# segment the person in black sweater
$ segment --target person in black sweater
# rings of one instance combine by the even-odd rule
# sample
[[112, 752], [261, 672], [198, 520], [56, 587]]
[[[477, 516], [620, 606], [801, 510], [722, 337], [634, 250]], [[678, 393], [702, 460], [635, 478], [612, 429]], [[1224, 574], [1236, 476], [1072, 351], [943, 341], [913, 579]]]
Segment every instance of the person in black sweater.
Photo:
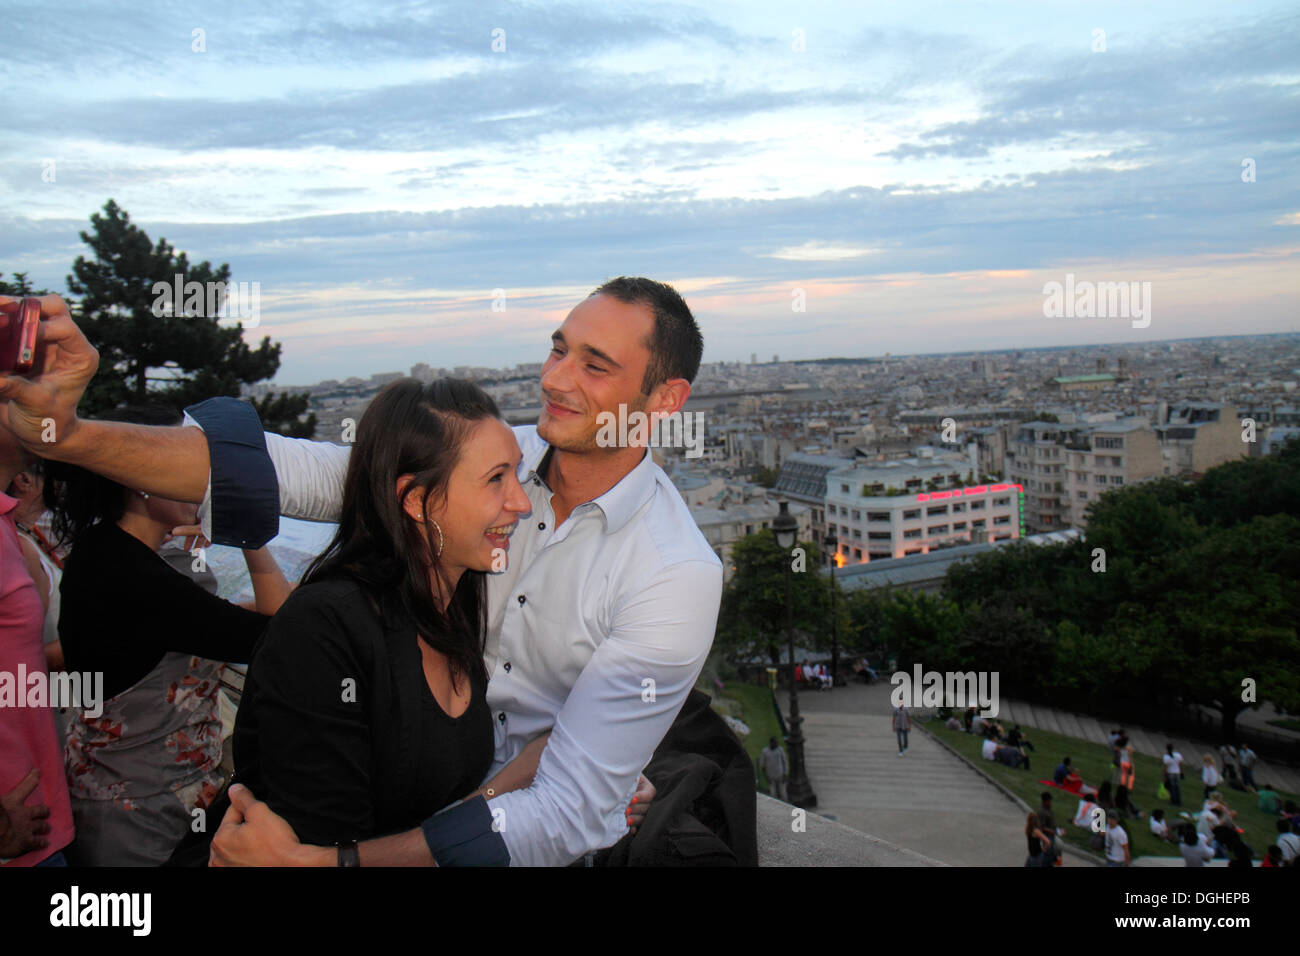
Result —
[[[256, 597], [255, 610], [247, 610], [216, 597], [172, 567], [157, 552], [174, 527], [195, 523], [195, 506], [140, 493], [73, 466], [49, 462], [45, 493], [59, 540], [73, 542], [62, 574], [59, 634], [67, 670], [78, 673], [103, 673], [98, 701], [83, 685], [82, 706], [73, 710], [64, 751], [77, 838], [66, 855], [73, 865], [161, 865], [193, 830], [196, 812], [206, 813], [225, 784], [221, 771], [222, 737], [217, 696], [224, 662], [247, 663], [253, 645], [291, 588], [265, 548], [245, 552]], [[149, 424], [176, 424], [181, 416], [173, 409], [137, 408], [111, 412], [105, 419]]]
[[406, 378], [388, 385], [371, 401], [359, 425], [344, 484], [340, 526], [328, 549], [309, 566], [301, 585], [275, 617], [254, 652], [234, 733], [236, 778], [286, 820], [304, 844], [340, 845], [339, 864], [355, 866], [357, 842], [414, 828], [438, 810], [473, 795], [529, 786], [545, 741], [545, 734], [481, 788], [494, 756], [494, 728], [486, 700], [485, 637], [485, 572], [498, 568], [519, 515], [532, 508], [515, 475], [521, 451], [492, 399], [472, 382], [441, 380], [426, 386]]

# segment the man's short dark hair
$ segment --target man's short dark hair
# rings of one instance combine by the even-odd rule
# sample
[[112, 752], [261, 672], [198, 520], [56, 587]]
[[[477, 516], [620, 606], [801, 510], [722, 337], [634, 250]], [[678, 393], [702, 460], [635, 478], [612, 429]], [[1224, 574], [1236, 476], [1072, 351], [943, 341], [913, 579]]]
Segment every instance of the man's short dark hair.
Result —
[[703, 339], [692, 313], [678, 292], [668, 284], [642, 277], [621, 276], [607, 281], [590, 295], [608, 295], [626, 304], [642, 304], [649, 307], [654, 317], [654, 327], [649, 340], [645, 344], [652, 354], [640, 389], [647, 396], [658, 386], [671, 379], [680, 378], [692, 383], [698, 372], [703, 349]]

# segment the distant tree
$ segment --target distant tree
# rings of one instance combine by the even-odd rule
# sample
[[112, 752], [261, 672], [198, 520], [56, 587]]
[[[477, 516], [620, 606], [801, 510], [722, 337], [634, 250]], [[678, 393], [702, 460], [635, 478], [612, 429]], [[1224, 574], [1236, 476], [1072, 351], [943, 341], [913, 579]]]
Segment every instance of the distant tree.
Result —
[[1267, 699], [1286, 709], [1300, 708], [1300, 638], [1296, 635], [1300, 614], [1300, 521], [1289, 514], [1254, 517], [1250, 522], [1212, 530], [1196, 543], [1173, 554], [1153, 571], [1144, 596], [1145, 634], [1163, 627], [1169, 655], [1159, 662], [1159, 679], [1188, 699], [1221, 712], [1224, 739], [1234, 740], [1237, 715], [1252, 705], [1243, 690], [1248, 679], [1256, 684], [1256, 700]]
[[[215, 296], [216, 309], [210, 309], [206, 296], [193, 315], [182, 301], [170, 309], [159, 309], [156, 282], [172, 287], [177, 274], [182, 282], [225, 283], [231, 278], [228, 263], [214, 269], [208, 261], [192, 264], [161, 237], [156, 245], [111, 198], [101, 214], [91, 215], [93, 231], [79, 234], [94, 252], [94, 258], [78, 257], [68, 278], [68, 289], [79, 298], [75, 316], [87, 337], [100, 353], [100, 367], [83, 400], [82, 413], [90, 415], [125, 402], [156, 401], [180, 407], [215, 396], [240, 396], [241, 386], [271, 378], [279, 368], [281, 347], [266, 335], [255, 350], [244, 343], [242, 323], [221, 323], [219, 313], [224, 296]], [[310, 437], [316, 431], [314, 414], [301, 421], [309, 403], [307, 394], [269, 396], [259, 407], [273, 417], [262, 419], [266, 429], [297, 437]]]
[[961, 610], [956, 603], [941, 596], [934, 596], [921, 592], [899, 591], [883, 604], [880, 640], [896, 659], [899, 669], [910, 670], [914, 664], [922, 664], [925, 669], [952, 670], [961, 669], [966, 660], [961, 651], [961, 638], [964, 628], [964, 620]]
[[[766, 654], [773, 664], [780, 664], [785, 656], [786, 634], [785, 569], [796, 559], [778, 549], [772, 531], [765, 529], [733, 543], [731, 559], [735, 569], [723, 592], [717, 639], [734, 659]], [[827, 581], [816, 571], [821, 565], [820, 553], [814, 543], [799, 541], [796, 545], [804, 550], [804, 571], [791, 572], [791, 590], [796, 644], [829, 647], [829, 589]]]
[[774, 488], [777, 482], [780, 473], [774, 468], [761, 467], [754, 473], [753, 482], [765, 488]]
[[31, 285], [26, 272], [12, 272], [13, 282], [7, 282], [0, 277], [0, 295], [13, 296], [38, 296], [50, 294], [49, 290], [41, 289], [36, 289]]

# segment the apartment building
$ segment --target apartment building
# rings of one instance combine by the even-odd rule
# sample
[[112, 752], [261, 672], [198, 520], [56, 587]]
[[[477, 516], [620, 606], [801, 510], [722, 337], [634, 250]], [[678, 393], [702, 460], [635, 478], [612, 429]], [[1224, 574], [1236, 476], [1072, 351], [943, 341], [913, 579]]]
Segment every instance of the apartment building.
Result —
[[839, 540], [838, 550], [845, 565], [924, 554], [939, 548], [1009, 539], [1020, 536], [1020, 489], [1009, 483], [973, 484], [967, 460], [957, 455], [938, 456], [932, 454], [898, 461], [854, 465], [828, 473], [825, 511], [828, 530], [834, 530]]
[[825, 526], [825, 503], [827, 492], [827, 475], [833, 471], [850, 466], [853, 461], [851, 457], [802, 453], [792, 453], [785, 456], [774, 489], [774, 493], [791, 501], [800, 503], [808, 507], [810, 515], [812, 540], [821, 548], [824, 537], [823, 530]]
[[1064, 503], [1066, 450], [1064, 446], [1074, 427], [1042, 422], [1024, 422], [1013, 434], [1007, 446], [1003, 474], [1007, 481], [1022, 486], [1024, 493], [1024, 515], [1026, 528], [1033, 533], [1054, 531], [1069, 527], [1068, 503]]
[[1079, 528], [1086, 527], [1086, 508], [1105, 491], [1162, 475], [1163, 459], [1160, 441], [1145, 419], [1126, 419], [1120, 421], [1083, 426], [1068, 436], [1065, 443], [1066, 461], [1062, 514], [1064, 525]]
[[1155, 429], [1161, 444], [1163, 475], [1199, 475], [1213, 467], [1249, 454], [1249, 444], [1242, 441], [1242, 429], [1235, 406], [1226, 403], [1182, 402], [1167, 407], [1161, 404]]
[[1025, 495], [1025, 525], [1032, 534], [1086, 526], [1086, 508], [1107, 490], [1161, 476], [1196, 476], [1215, 466], [1250, 453], [1248, 445], [1243, 443], [1234, 407], [1221, 403], [1186, 402], [1157, 408], [1155, 427], [1146, 418], [1134, 417], [1107, 422], [1066, 425], [1038, 422], [1024, 422], [1013, 436], [1006, 452], [1006, 479], [1023, 486]]

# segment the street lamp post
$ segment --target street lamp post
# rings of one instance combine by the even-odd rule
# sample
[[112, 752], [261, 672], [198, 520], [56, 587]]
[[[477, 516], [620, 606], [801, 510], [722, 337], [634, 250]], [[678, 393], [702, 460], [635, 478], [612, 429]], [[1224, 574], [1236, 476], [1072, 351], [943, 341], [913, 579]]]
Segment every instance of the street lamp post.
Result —
[[825, 538], [825, 543], [830, 555], [831, 620], [832, 626], [832, 661], [831, 665], [832, 689], [839, 672], [839, 652], [837, 634], [837, 619], [835, 611], [836, 602], [835, 571], [839, 563], [838, 538], [832, 530]]
[[815, 808], [816, 799], [806, 775], [801, 727], [802, 719], [799, 715], [795, 674], [791, 553], [797, 537], [797, 521], [788, 513], [788, 501], [782, 500], [779, 504], [779, 513], [773, 521], [772, 527], [785, 570], [785, 589], [790, 691], [790, 711], [788, 744], [790, 753], [790, 771], [787, 794], [790, 803], [801, 808]]

